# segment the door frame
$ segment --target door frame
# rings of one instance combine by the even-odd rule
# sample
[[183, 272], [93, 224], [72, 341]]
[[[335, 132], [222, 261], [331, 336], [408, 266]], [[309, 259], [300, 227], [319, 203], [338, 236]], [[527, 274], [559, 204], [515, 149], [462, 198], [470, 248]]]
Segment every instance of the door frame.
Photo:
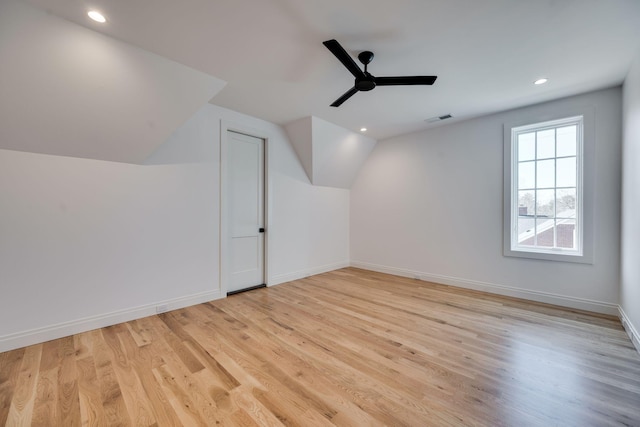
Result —
[[228, 268], [230, 257], [228, 219], [227, 209], [228, 203], [228, 184], [226, 175], [228, 166], [228, 132], [230, 131], [261, 139], [264, 141], [263, 153], [264, 157], [263, 173], [264, 191], [263, 197], [265, 230], [264, 237], [264, 260], [263, 264], [264, 274], [264, 283], [270, 287], [270, 270], [269, 255], [271, 247], [271, 215], [272, 210], [270, 197], [272, 185], [270, 174], [270, 138], [267, 132], [225, 120], [220, 120], [220, 191], [219, 195], [220, 231], [219, 236], [220, 240], [219, 275], [221, 296], [226, 298], [229, 283]]

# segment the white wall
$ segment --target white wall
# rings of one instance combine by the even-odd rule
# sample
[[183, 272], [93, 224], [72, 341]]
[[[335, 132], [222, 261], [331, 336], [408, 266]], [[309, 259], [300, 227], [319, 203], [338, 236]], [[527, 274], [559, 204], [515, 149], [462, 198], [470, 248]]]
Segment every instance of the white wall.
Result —
[[210, 216], [217, 208], [215, 192], [207, 183], [216, 179], [214, 170], [206, 164], [172, 165], [148, 167], [102, 161], [0, 150], [0, 351], [156, 312], [155, 305], [170, 302], [174, 307], [219, 297], [215, 275], [218, 231]]
[[316, 117], [312, 117], [313, 161], [313, 184], [350, 189], [359, 171], [376, 144], [376, 140], [359, 133], [353, 132]]
[[312, 126], [313, 120], [313, 116], [308, 116], [287, 124], [285, 127], [287, 134], [303, 166], [307, 175], [312, 182], [313, 178], [313, 131]]
[[282, 129], [275, 125], [211, 105], [206, 105], [149, 158], [146, 166], [0, 150], [0, 351], [155, 313], [156, 305], [165, 304], [171, 309], [220, 297], [219, 268], [219, 168], [220, 120], [226, 120], [269, 137], [271, 216], [271, 243], [269, 285], [348, 265], [349, 191], [311, 186]]
[[316, 117], [309, 116], [290, 123], [284, 127], [288, 136], [305, 170], [313, 185], [349, 189], [362, 166], [376, 144], [376, 140], [368, 137], [361, 133], [356, 133]]
[[[616, 314], [619, 295], [620, 209], [621, 89], [614, 88], [479, 118], [379, 142], [351, 188], [351, 265], [454, 285]], [[565, 111], [581, 105], [595, 106], [596, 112], [595, 263], [591, 265], [504, 257], [502, 252], [503, 218], [503, 124], [520, 118]]]
[[640, 55], [638, 55], [625, 81], [623, 88], [623, 142], [622, 213], [622, 246], [621, 305], [623, 313], [623, 321], [633, 337], [636, 346], [640, 351], [640, 213]]
[[[349, 190], [312, 186], [283, 128], [274, 124], [214, 105], [206, 105], [184, 127], [147, 159], [146, 163], [153, 164], [192, 162], [207, 160], [213, 162], [218, 167], [220, 160], [220, 136], [221, 122], [254, 135], [268, 138], [267, 156], [269, 177], [268, 188], [269, 197], [268, 226], [269, 251], [268, 258], [268, 284], [272, 285], [349, 265]], [[215, 188], [219, 188], [219, 176], [216, 174]], [[220, 220], [217, 212], [215, 222]]]

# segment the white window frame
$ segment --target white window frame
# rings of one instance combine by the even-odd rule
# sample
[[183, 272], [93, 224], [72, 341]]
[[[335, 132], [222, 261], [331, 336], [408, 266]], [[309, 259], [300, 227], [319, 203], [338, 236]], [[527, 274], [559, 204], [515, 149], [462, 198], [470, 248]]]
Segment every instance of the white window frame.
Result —
[[[504, 235], [503, 252], [504, 256], [593, 264], [593, 199], [592, 194], [593, 186], [595, 141], [594, 124], [595, 114], [593, 108], [582, 108], [578, 110], [559, 114], [527, 118], [504, 124]], [[576, 233], [577, 249], [546, 248], [518, 245], [518, 200], [517, 169], [518, 163], [517, 134], [565, 126], [578, 123], [577, 169], [576, 196]]]

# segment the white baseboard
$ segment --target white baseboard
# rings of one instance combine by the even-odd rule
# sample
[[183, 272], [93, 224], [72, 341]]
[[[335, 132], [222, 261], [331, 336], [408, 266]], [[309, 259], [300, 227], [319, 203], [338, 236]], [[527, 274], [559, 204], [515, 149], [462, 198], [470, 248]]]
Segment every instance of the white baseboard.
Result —
[[287, 282], [304, 278], [314, 275], [323, 273], [339, 269], [348, 267], [351, 265], [349, 261], [344, 261], [336, 263], [328, 264], [322, 266], [314, 267], [307, 269], [285, 274], [273, 276], [269, 281], [268, 286], [273, 286]]
[[626, 314], [621, 306], [618, 306], [619, 312], [619, 317], [624, 328], [631, 340], [637, 351], [640, 353], [640, 335], [635, 327]]
[[219, 290], [211, 292], [206, 292], [154, 303], [95, 316], [75, 320], [7, 335], [0, 336], [0, 352], [3, 352], [68, 336], [141, 318], [157, 314], [157, 308], [161, 306], [168, 311], [215, 300], [221, 298]]
[[368, 270], [442, 284], [507, 296], [521, 298], [538, 302], [547, 303], [572, 308], [617, 316], [619, 314], [618, 305], [614, 304], [579, 298], [525, 289], [466, 279], [459, 278], [385, 266], [364, 262], [356, 261], [352, 261], [351, 266]]

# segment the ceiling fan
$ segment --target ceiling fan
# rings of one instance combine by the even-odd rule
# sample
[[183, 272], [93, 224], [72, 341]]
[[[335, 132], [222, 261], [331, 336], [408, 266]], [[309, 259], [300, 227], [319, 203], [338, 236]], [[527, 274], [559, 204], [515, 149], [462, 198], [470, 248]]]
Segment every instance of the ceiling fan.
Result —
[[376, 77], [370, 74], [367, 70], [367, 66], [372, 60], [374, 56], [373, 52], [367, 51], [361, 52], [358, 56], [359, 61], [364, 65], [364, 71], [359, 67], [337, 40], [333, 39], [322, 42], [336, 57], [355, 77], [355, 85], [331, 104], [332, 107], [338, 107], [353, 95], [359, 91], [369, 91], [378, 86], [407, 85], [433, 85], [438, 76], [405, 76], [383, 77]]

